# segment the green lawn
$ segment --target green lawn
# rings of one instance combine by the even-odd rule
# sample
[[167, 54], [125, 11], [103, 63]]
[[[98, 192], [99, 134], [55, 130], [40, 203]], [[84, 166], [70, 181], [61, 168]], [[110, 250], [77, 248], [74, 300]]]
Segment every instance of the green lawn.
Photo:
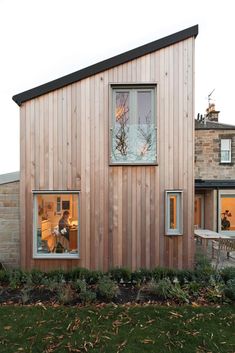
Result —
[[152, 352], [156, 353], [175, 352], [195, 353], [208, 352], [230, 353], [235, 352], [235, 306], [223, 306], [219, 308], [209, 307], [192, 307], [186, 306], [180, 307], [141, 306], [123, 307], [110, 305], [105, 307], [50, 307], [4, 306], [0, 307], [0, 353], [30, 352], [35, 353], [90, 352], [114, 352], [133, 353]]

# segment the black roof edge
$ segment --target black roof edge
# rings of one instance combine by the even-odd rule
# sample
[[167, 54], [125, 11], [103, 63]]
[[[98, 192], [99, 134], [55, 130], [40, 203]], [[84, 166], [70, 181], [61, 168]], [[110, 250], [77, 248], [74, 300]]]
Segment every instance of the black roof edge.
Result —
[[62, 77], [41, 85], [31, 89], [15, 95], [11, 98], [20, 106], [24, 102], [50, 92], [68, 85], [86, 78], [93, 75], [135, 59], [158, 50], [174, 44], [181, 41], [191, 37], [196, 37], [198, 34], [198, 24], [193, 26], [185, 29], [165, 37], [141, 46], [110, 58], [92, 65], [85, 68]]
[[198, 189], [209, 189], [220, 188], [222, 189], [235, 188], [235, 180], [231, 179], [225, 180], [211, 180], [195, 179], [195, 188]]

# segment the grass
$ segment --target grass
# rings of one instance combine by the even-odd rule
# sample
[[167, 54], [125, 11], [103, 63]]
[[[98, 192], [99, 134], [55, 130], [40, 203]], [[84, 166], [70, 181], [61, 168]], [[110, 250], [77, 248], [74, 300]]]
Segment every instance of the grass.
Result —
[[14, 353], [19, 352], [30, 353], [99, 352], [131, 353], [146, 352], [163, 353], [168, 352], [203, 353], [208, 352], [230, 353], [235, 352], [235, 338], [234, 334], [235, 320], [235, 306], [211, 307], [194, 307], [186, 306], [182, 307], [140, 306], [111, 306], [72, 307], [14, 306], [0, 306], [0, 353]]

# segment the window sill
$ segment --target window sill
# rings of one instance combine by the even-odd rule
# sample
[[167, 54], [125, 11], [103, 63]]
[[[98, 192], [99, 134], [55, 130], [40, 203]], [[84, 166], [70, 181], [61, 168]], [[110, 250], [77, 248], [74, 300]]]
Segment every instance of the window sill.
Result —
[[109, 162], [109, 166], [134, 166], [132, 167], [141, 166], [158, 166], [158, 163], [157, 162], [151, 163], [121, 163], [123, 162], [119, 163], [115, 163]]
[[80, 255], [78, 254], [63, 254], [65, 253], [60, 254], [56, 253], [58, 254], [39, 254], [33, 255], [33, 259], [48, 259], [46, 260], [55, 259], [68, 259], [72, 260], [73, 259], [77, 260], [80, 259]]
[[235, 164], [231, 162], [220, 162], [219, 165], [229, 166], [233, 166]]

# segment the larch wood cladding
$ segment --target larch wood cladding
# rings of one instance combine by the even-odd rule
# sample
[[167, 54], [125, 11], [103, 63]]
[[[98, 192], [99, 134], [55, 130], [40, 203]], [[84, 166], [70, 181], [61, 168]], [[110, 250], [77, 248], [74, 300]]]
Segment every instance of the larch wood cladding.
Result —
[[[35, 267], [44, 270], [55, 268], [64, 268], [69, 269], [76, 266], [105, 270], [115, 266], [124, 266], [134, 269], [142, 267], [152, 268], [159, 265], [180, 268], [191, 268], [193, 263], [194, 171], [194, 37], [131, 61], [26, 102], [22, 104], [20, 121], [21, 127], [21, 265], [25, 268]], [[157, 144], [158, 166], [110, 166], [108, 149], [109, 143], [109, 92], [111, 83], [157, 83], [156, 101], [157, 105]], [[33, 228], [33, 189], [40, 190], [80, 190], [80, 259], [33, 259], [32, 254]], [[165, 189], [183, 189], [183, 236], [164, 236], [164, 193]]]

